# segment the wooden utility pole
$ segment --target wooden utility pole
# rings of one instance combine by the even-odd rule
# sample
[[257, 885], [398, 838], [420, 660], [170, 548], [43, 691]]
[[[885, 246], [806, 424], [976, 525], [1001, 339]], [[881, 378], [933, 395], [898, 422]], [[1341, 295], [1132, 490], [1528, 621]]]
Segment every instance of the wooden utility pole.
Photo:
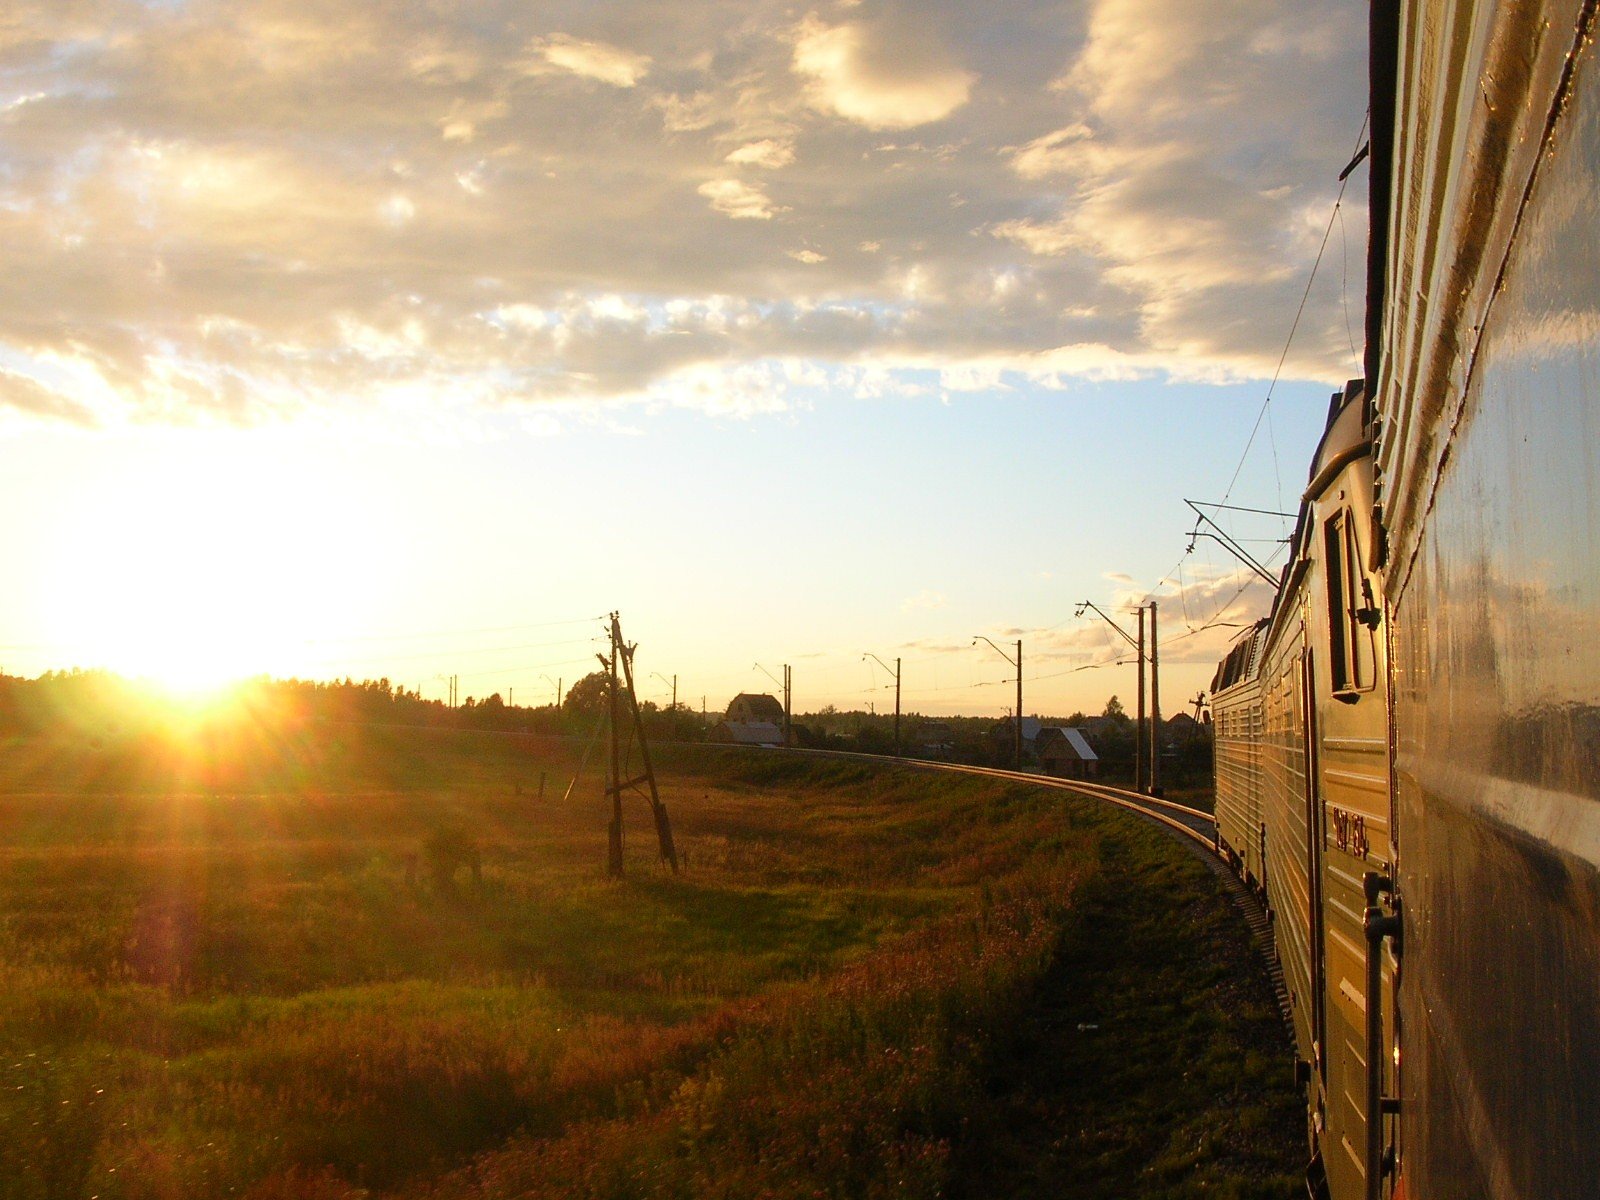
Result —
[[1160, 769], [1160, 717], [1159, 694], [1159, 663], [1157, 629], [1157, 603], [1153, 600], [1149, 602], [1150, 616], [1150, 678], [1151, 700], [1151, 726], [1149, 751], [1150, 767], [1150, 795], [1161, 796]]
[[[660, 798], [634, 684], [632, 661], [636, 646], [625, 643], [621, 635], [619, 614], [612, 612], [610, 619], [611, 655], [598, 655], [609, 674], [608, 698], [611, 734], [611, 774], [607, 791], [613, 800], [609, 843], [608, 874], [619, 877], [623, 874], [622, 794], [625, 789], [639, 790], [641, 783], [649, 788], [646, 794], [655, 822], [661, 857], [676, 873], [678, 864], [667, 811]], [[621, 777], [624, 736], [621, 718], [622, 689], [625, 685], [630, 717], [628, 736], [638, 742], [643, 771], [642, 775], [625, 781]]]
[[611, 638], [611, 655], [599, 657], [607, 672], [608, 723], [610, 734], [610, 761], [607, 792], [612, 801], [612, 808], [608, 841], [608, 876], [621, 877], [624, 871], [623, 846], [621, 762], [621, 747], [619, 717], [618, 638], [614, 622]]
[[784, 710], [784, 746], [792, 745], [792, 716], [791, 712], [792, 690], [792, 672], [790, 664], [785, 664], [783, 668]]
[[1137, 609], [1138, 622], [1137, 647], [1138, 673], [1137, 698], [1137, 712], [1135, 736], [1135, 790], [1143, 795], [1147, 790], [1146, 737], [1146, 688], [1145, 665], [1146, 659], [1145, 636], [1145, 611], [1142, 603]]

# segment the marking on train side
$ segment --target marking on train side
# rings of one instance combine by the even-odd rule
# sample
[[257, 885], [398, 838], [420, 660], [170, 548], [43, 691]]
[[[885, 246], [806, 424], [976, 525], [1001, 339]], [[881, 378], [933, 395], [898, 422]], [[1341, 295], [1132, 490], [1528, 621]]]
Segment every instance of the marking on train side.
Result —
[[1365, 1164], [1352, 1145], [1347, 1135], [1341, 1135], [1341, 1143], [1345, 1151], [1356, 1167], [1362, 1178], [1366, 1179], [1366, 1169]]
[[1366, 999], [1356, 988], [1348, 978], [1342, 977], [1338, 989], [1340, 993], [1360, 1010], [1364, 1016], [1367, 1009]]
[[1366, 815], [1330, 805], [1328, 811], [1333, 842], [1338, 850], [1366, 860], [1371, 847], [1368, 837]]

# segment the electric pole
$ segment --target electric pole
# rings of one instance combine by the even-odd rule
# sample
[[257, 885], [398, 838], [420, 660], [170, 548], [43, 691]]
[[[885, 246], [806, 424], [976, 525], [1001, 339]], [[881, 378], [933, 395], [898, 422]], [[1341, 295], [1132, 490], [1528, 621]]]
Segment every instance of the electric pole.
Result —
[[607, 672], [607, 694], [610, 737], [610, 762], [607, 791], [612, 800], [612, 811], [608, 834], [608, 875], [619, 879], [624, 873], [623, 847], [621, 761], [621, 746], [619, 733], [618, 660], [618, 636], [613, 626], [611, 641], [611, 654], [598, 656]]
[[790, 664], [783, 664], [783, 676], [781, 680], [758, 662], [753, 665], [752, 670], [758, 670], [783, 689], [783, 710], [784, 714], [783, 727], [784, 745], [789, 745], [791, 741], [791, 705], [792, 673]]
[[1144, 765], [1145, 743], [1144, 714], [1144, 664], [1145, 660], [1143, 606], [1135, 610], [1139, 613], [1138, 638], [1134, 637], [1090, 601], [1082, 601], [1074, 612], [1074, 617], [1081, 617], [1086, 610], [1092, 610], [1127, 642], [1135, 648], [1139, 672], [1138, 681], [1138, 700], [1134, 742], [1135, 790], [1143, 792], [1145, 769]]
[[1159, 694], [1159, 663], [1157, 631], [1157, 603], [1153, 600], [1149, 602], [1150, 618], [1150, 680], [1151, 702], [1151, 729], [1149, 754], [1150, 764], [1150, 795], [1159, 797], [1162, 793], [1160, 781], [1160, 717]]
[[[901, 728], [901, 658], [897, 656], [893, 672], [895, 680], [895, 699], [894, 732], [895, 757], [902, 757]], [[870, 657], [886, 670], [890, 670], [881, 658], [871, 652], [865, 652], [864, 659]]]
[[979, 635], [973, 639], [973, 646], [980, 640], [986, 642], [1016, 668], [1016, 708], [1014, 718], [1014, 757], [1015, 769], [1020, 772], [1022, 768], [1022, 749], [1023, 743], [1022, 722], [1023, 674], [1022, 640], [1016, 641], [1016, 656], [1015, 660], [990, 639], [983, 635]]
[[1135, 790], [1142, 794], [1146, 793], [1148, 780], [1146, 709], [1146, 675], [1145, 670], [1146, 652], [1144, 608], [1142, 604], [1137, 608], [1138, 622], [1138, 674], [1136, 736], [1135, 740], [1136, 754], [1136, 771]]
[[[658, 835], [661, 857], [677, 873], [678, 863], [666, 808], [660, 799], [638, 703], [631, 663], [637, 646], [625, 643], [621, 634], [619, 613], [610, 614], [611, 656], [597, 655], [609, 674], [608, 700], [611, 728], [611, 778], [608, 790], [613, 802], [609, 841], [608, 874], [619, 878], [623, 873], [622, 792], [626, 789], [638, 790], [641, 783], [648, 786], [647, 799], [651, 807]], [[631, 717], [630, 737], [637, 741], [644, 774], [626, 781], [621, 778], [623, 739], [620, 717], [621, 688], [624, 684]]]
[[1019, 637], [1016, 644], [1017, 689], [1016, 706], [1017, 714], [1015, 736], [1015, 769], [1020, 772], [1022, 768], [1023, 733], [1022, 729], [1023, 711], [1023, 667], [1022, 642]]

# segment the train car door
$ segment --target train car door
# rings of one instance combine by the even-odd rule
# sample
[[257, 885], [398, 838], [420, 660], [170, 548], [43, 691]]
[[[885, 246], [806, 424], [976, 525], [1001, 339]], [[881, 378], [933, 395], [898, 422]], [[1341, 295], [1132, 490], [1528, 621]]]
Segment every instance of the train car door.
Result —
[[1322, 1156], [1332, 1196], [1377, 1198], [1383, 1192], [1383, 1170], [1372, 1151], [1381, 1118], [1374, 1108], [1372, 1081], [1376, 1075], [1380, 1098], [1385, 1071], [1387, 968], [1375, 983], [1368, 972], [1382, 961], [1368, 950], [1365, 876], [1386, 874], [1389, 868], [1388, 719], [1384, 702], [1382, 646], [1375, 633], [1354, 508], [1347, 490], [1336, 490], [1326, 499], [1322, 517], [1317, 604], [1326, 619], [1313, 686], [1317, 702], [1308, 716], [1315, 724], [1317, 811], [1321, 921], [1323, 1102]]

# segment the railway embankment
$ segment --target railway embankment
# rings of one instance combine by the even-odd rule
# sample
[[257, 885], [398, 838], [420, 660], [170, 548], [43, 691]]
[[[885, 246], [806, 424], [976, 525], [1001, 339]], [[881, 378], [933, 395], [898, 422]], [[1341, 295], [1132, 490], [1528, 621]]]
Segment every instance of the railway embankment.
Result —
[[1274, 992], [1249, 929], [1222, 880], [1176, 838], [1124, 811], [1094, 810], [1090, 800], [1071, 800], [1097, 832], [1097, 870], [1080, 892], [1054, 961], [1040, 982], [1030, 1016], [988, 1068], [985, 1128], [970, 1140], [958, 1161], [953, 1197], [1082, 1198], [1288, 1197], [1301, 1194], [1304, 1147], [1300, 1098], [1290, 1079], [1291, 1047]]

